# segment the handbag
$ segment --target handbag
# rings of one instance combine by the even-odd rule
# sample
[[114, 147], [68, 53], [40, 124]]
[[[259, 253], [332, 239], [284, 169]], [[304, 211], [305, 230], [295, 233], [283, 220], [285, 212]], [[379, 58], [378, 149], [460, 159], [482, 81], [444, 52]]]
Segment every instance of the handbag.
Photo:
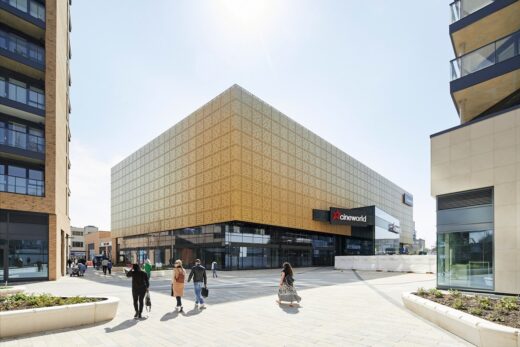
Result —
[[151, 305], [152, 307], [151, 301], [150, 294], [148, 290], [145, 297], [145, 305], [148, 312], [152, 311], [151, 310]]
[[201, 290], [201, 293], [202, 297], [206, 298], [206, 296], [207, 298], [209, 294], [209, 290], [205, 287], [204, 286]]
[[173, 297], [174, 296], [173, 285], [172, 283], [171, 285], [171, 296]]

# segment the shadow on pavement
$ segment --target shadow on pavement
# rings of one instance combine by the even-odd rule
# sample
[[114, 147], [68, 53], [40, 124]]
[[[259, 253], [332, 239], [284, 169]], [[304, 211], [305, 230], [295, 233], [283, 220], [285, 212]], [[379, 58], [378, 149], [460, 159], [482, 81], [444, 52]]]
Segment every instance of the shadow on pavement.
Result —
[[175, 310], [174, 312], [170, 312], [166, 313], [163, 317], [161, 317], [160, 321], [166, 321], [177, 318], [179, 314], [179, 312]]
[[288, 314], [297, 314], [302, 307], [300, 304], [293, 304], [293, 306], [291, 306], [288, 304], [280, 303], [282, 304], [278, 304], [278, 305], [282, 310]]
[[133, 319], [129, 319], [125, 321], [124, 321], [112, 328], [109, 327], [105, 328], [105, 332], [107, 333], [111, 333], [113, 332], [122, 330], [130, 328], [136, 325], [139, 321], [140, 320]]
[[181, 314], [185, 317], [189, 317], [197, 315], [201, 313], [203, 311], [197, 308], [193, 308], [193, 309], [187, 312], [182, 312]]

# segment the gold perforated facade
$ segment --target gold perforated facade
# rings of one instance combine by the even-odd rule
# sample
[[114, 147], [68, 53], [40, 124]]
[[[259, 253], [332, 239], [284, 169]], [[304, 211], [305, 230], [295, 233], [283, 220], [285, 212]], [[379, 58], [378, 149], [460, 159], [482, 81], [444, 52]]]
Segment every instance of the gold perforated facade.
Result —
[[332, 205], [346, 208], [375, 205], [401, 221], [401, 243], [412, 243], [412, 208], [402, 202], [404, 190], [340, 150], [239, 86], [234, 85], [199, 109], [112, 168], [112, 234], [116, 238], [232, 221], [239, 221], [340, 235], [350, 235], [350, 228], [312, 220], [312, 209], [329, 209]]

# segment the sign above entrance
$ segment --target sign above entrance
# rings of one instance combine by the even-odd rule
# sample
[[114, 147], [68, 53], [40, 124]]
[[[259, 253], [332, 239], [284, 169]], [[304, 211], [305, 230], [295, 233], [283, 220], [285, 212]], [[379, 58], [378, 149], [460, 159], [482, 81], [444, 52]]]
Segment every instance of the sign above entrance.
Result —
[[374, 212], [373, 208], [367, 207], [358, 208], [350, 209], [345, 209], [330, 207], [330, 224], [340, 224], [358, 226], [365, 226], [374, 225]]

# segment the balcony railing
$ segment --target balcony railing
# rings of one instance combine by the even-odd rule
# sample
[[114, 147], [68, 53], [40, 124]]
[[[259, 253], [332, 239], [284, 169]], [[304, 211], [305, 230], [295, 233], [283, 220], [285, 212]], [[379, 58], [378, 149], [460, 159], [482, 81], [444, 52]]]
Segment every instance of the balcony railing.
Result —
[[0, 192], [6, 192], [20, 194], [36, 196], [44, 196], [44, 181], [42, 180], [33, 179], [14, 176], [0, 174]]
[[18, 83], [6, 82], [3, 77], [0, 77], [0, 98], [4, 97], [14, 101], [18, 102], [43, 110], [45, 109], [45, 96], [43, 92], [37, 88], [31, 87], [28, 88], [23, 86], [25, 83]]
[[502, 62], [519, 55], [520, 53], [520, 31], [518, 31], [506, 37], [505, 37], [455, 59], [450, 62], [451, 68], [451, 81], [473, 73], [493, 65]]
[[45, 6], [41, 3], [37, 1], [33, 0], [0, 0], [2, 2], [17, 10], [25, 13], [36, 19], [37, 19], [45, 23]]
[[18, 148], [40, 153], [44, 153], [45, 149], [45, 141], [43, 137], [38, 136], [10, 129], [0, 128], [0, 145], [6, 145], [12, 147]]
[[36, 44], [32, 43], [21, 37], [12, 33], [2, 30], [0, 30], [0, 49], [7, 51], [14, 54], [18, 56], [29, 60], [43, 67], [44, 65], [45, 53], [44, 48]]
[[496, 0], [457, 0], [450, 4], [451, 14], [451, 24], [469, 15], [490, 4]]

